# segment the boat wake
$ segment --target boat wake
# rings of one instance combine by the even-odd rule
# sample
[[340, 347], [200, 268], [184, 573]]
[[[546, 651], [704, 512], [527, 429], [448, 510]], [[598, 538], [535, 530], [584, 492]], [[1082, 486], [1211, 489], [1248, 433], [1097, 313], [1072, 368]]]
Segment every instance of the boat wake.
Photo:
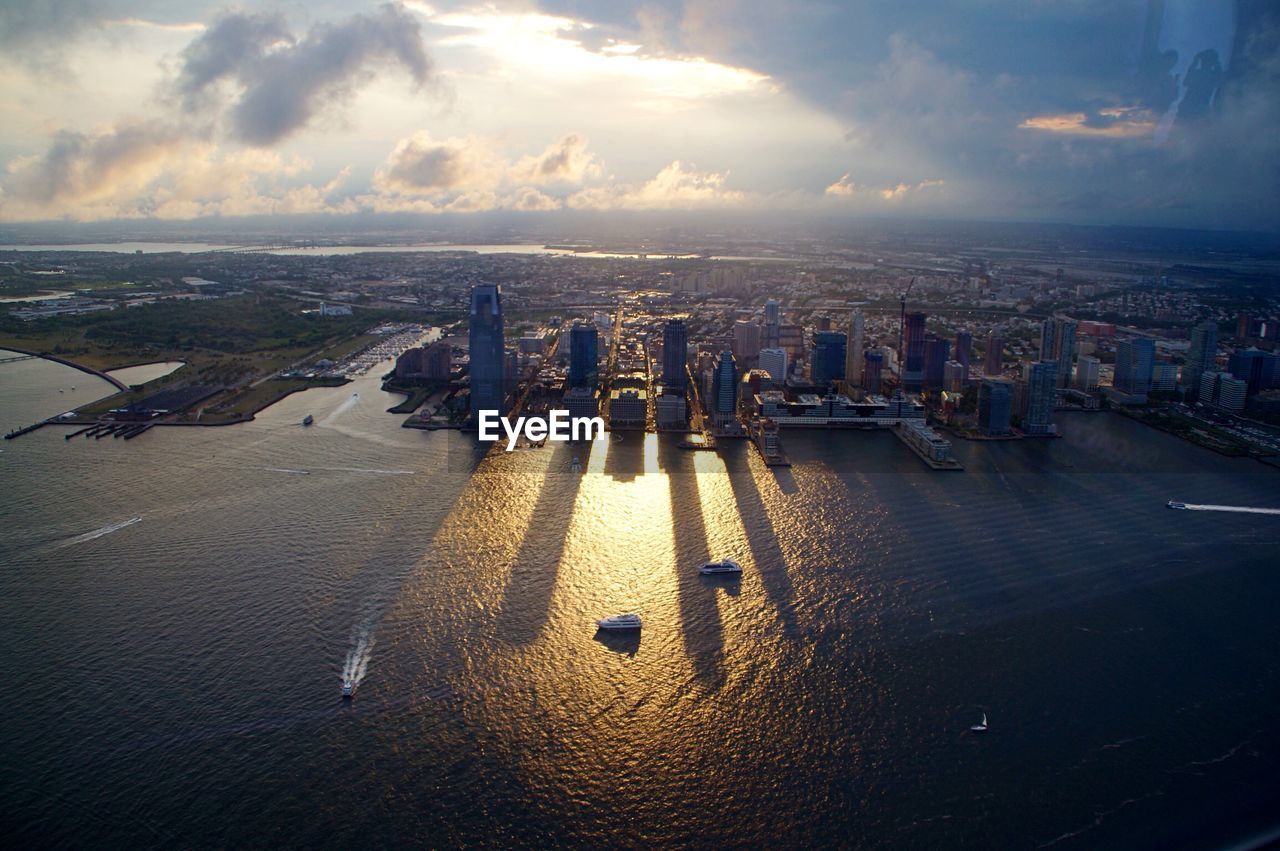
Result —
[[1231, 512], [1260, 514], [1271, 515], [1280, 515], [1280, 509], [1274, 508], [1265, 508], [1241, 506], [1233, 506], [1185, 503], [1184, 506], [1186, 510]]
[[347, 656], [342, 673], [343, 683], [350, 682], [353, 687], [357, 687], [366, 675], [369, 663], [375, 643], [375, 639], [367, 625], [359, 629], [354, 639], [354, 646]]
[[80, 535], [63, 542], [59, 547], [67, 547], [91, 541], [132, 525], [142, 520], [142, 517], [134, 517], [127, 520], [105, 526], [101, 528]]
[[359, 400], [357, 394], [353, 394], [345, 400], [332, 412], [323, 419], [322, 424], [326, 425], [332, 422], [356, 405]]
[[309, 475], [310, 471], [301, 469], [284, 468], [280, 468], [261, 466], [250, 466], [246, 467], [241, 467], [242, 470], [248, 470], [280, 473], [294, 475]]

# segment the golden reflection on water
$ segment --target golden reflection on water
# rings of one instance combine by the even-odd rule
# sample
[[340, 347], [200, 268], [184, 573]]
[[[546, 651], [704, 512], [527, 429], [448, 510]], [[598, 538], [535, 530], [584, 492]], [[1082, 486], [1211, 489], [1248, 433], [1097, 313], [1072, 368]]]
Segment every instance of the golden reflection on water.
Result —
[[[849, 489], [831, 473], [799, 467], [779, 473], [763, 465], [745, 441], [722, 453], [680, 451], [677, 436], [623, 433], [583, 446], [557, 445], [533, 452], [488, 453], [435, 536], [398, 608], [397, 617], [406, 620], [414, 655], [458, 686], [467, 723], [522, 785], [556, 794], [603, 796], [632, 807], [676, 807], [682, 794], [673, 788], [670, 801], [656, 800], [652, 772], [688, 778], [721, 758], [726, 747], [748, 756], [761, 748], [752, 723], [736, 722], [733, 742], [705, 734], [748, 706], [803, 701], [783, 660], [796, 659], [797, 639], [806, 626], [797, 586], [814, 554], [785, 538], [839, 535], [850, 521]], [[597, 633], [596, 619], [634, 610], [645, 624], [638, 636]], [[741, 580], [700, 576], [701, 562], [732, 557], [745, 568]], [[569, 472], [576, 455], [582, 472]]]

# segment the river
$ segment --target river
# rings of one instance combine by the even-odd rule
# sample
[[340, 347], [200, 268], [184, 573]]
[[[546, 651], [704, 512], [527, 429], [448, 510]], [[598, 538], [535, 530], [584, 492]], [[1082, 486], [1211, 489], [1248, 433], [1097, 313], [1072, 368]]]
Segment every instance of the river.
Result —
[[[934, 473], [886, 432], [783, 432], [793, 468], [767, 469], [745, 442], [714, 453], [680, 451], [673, 437], [651, 435], [482, 456], [463, 433], [402, 430], [374, 371], [348, 386], [295, 393], [243, 426], [153, 429], [135, 440], [63, 439], [64, 429], [48, 427], [0, 446], [0, 677], [9, 691], [0, 798], [11, 842], [28, 845], [193, 847], [669, 845], [1066, 848], [1220, 847], [1276, 827], [1280, 733], [1276, 728], [1280, 517], [1166, 509], [1166, 501], [1280, 508], [1280, 470], [1217, 455], [1109, 413], [1062, 415], [1063, 440], [957, 443], [965, 473]], [[68, 407], [65, 388], [101, 382], [52, 363], [0, 364], [0, 410], [21, 425]], [[593, 619], [631, 610], [645, 618], [639, 639], [596, 636]], [[698, 563], [731, 556], [745, 567], [740, 582], [700, 578]], [[340, 699], [340, 673], [364, 669], [354, 701]], [[984, 712], [989, 732], [968, 732]]]

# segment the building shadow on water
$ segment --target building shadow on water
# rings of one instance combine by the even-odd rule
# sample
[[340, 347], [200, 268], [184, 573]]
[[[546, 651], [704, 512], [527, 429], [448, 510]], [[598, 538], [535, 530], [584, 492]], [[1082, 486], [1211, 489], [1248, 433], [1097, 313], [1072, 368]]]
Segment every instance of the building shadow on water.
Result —
[[678, 606], [680, 611], [682, 637], [686, 653], [699, 680], [714, 691], [723, 686], [725, 679], [723, 667], [723, 634], [716, 597], [716, 583], [709, 582], [697, 569], [711, 559], [705, 520], [698, 488], [698, 475], [693, 465], [693, 454], [680, 449], [674, 436], [661, 435], [658, 447], [659, 466], [668, 476], [675, 555]]
[[790, 467], [771, 467], [770, 470], [781, 492], [785, 495], [792, 495], [800, 490]]
[[500, 608], [504, 625], [503, 636], [513, 644], [527, 644], [536, 639], [546, 624], [560, 564], [566, 544], [568, 528], [585, 473], [573, 471], [573, 460], [576, 456], [585, 471], [593, 446], [589, 444], [551, 444], [551, 457], [541, 481], [541, 488], [524, 538], [521, 542], [507, 580]]
[[725, 441], [718, 451], [722, 457], [743, 527], [746, 532], [754, 563], [767, 596], [776, 608], [786, 635], [796, 638], [801, 632], [794, 615], [795, 589], [786, 568], [786, 560], [749, 464], [749, 453], [755, 451], [744, 441]]
[[604, 473], [617, 481], [624, 482], [632, 481], [645, 472], [645, 433], [640, 431], [626, 431], [608, 433], [609, 446], [603, 469]]

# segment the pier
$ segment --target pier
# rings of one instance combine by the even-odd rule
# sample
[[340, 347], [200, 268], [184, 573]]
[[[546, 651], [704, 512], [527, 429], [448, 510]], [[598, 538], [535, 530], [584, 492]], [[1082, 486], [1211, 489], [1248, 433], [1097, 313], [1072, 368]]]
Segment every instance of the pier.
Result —
[[942, 438], [923, 422], [904, 421], [888, 429], [933, 470], [946, 471], [963, 471], [963, 466], [950, 454], [950, 442]]
[[46, 420], [21, 428], [13, 430], [4, 435], [4, 439], [11, 440], [23, 435], [34, 431], [42, 427], [49, 422]]

